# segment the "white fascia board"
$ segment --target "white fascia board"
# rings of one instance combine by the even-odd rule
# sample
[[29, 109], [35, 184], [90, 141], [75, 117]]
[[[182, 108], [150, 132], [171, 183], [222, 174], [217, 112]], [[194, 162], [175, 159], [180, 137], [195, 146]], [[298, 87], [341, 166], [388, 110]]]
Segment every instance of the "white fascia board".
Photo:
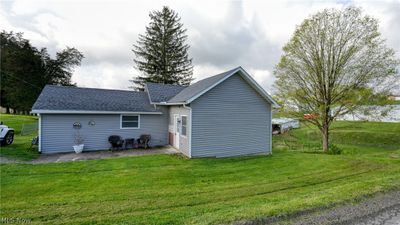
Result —
[[189, 121], [189, 128], [190, 126], [189, 135], [189, 150], [188, 148], [189, 154], [189, 158], [192, 158], [192, 108], [187, 106], [188, 105], [183, 105], [183, 107], [189, 110], [189, 116], [190, 114]]
[[92, 111], [74, 110], [33, 110], [30, 112], [34, 113], [43, 114], [162, 114], [162, 112], [145, 112], [127, 111]]
[[145, 87], [145, 93], [146, 91], [149, 99], [150, 104], [154, 105], [155, 107], [156, 105], [156, 104], [152, 102], [152, 100], [150, 96], [150, 94], [148, 90], [147, 84], [146, 82], [144, 89]]
[[264, 88], [263, 88], [250, 76], [244, 69], [240, 67], [240, 71], [244, 76], [244, 77], [253, 87], [254, 88], [265, 98], [271, 102], [274, 107], [279, 107], [279, 104], [273, 100], [273, 98], [266, 92]]
[[158, 103], [153, 103], [156, 105], [181, 105], [185, 104], [185, 102], [181, 102], [171, 103], [164, 102], [160, 102]]

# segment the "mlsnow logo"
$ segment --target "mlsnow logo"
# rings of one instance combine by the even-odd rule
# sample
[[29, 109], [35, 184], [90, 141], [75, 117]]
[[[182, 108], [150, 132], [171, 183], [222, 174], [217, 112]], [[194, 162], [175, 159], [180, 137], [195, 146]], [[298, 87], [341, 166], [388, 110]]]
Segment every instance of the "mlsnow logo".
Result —
[[32, 223], [32, 220], [31, 219], [23, 218], [0, 218], [0, 223], [3, 224], [28, 224]]

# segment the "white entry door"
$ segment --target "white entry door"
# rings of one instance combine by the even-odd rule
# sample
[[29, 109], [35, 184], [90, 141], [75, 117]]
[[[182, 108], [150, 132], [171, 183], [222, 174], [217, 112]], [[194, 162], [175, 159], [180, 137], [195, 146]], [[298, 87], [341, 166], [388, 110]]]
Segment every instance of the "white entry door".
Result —
[[175, 148], [179, 149], [179, 123], [180, 123], [179, 119], [179, 115], [174, 115], [174, 139], [173, 143]]

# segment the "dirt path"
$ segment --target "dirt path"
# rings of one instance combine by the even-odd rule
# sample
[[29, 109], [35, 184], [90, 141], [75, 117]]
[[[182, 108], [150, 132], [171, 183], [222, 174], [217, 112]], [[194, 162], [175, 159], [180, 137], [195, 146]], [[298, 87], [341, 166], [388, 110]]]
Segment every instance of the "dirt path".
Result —
[[295, 214], [287, 216], [265, 218], [257, 221], [244, 221], [233, 223], [237, 225], [272, 224], [276, 225], [280, 224], [307, 225], [331, 225], [335, 224], [342, 225], [400, 225], [400, 190], [386, 193], [380, 193], [372, 197], [366, 198], [360, 201], [336, 206], [330, 208], [318, 210], [299, 212]]

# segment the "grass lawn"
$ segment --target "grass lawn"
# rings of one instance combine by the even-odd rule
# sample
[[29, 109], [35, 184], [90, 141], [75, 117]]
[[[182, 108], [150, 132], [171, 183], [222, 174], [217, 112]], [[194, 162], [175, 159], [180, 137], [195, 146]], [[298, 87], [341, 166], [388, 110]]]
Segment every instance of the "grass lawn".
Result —
[[261, 156], [215, 159], [189, 159], [172, 155], [164, 155], [108, 159], [40, 165], [18, 164], [1, 165], [1, 218], [16, 218], [23, 219], [39, 224], [108, 224], [122, 223], [127, 224], [209, 224], [222, 223], [288, 213], [306, 209], [319, 207], [354, 199], [361, 196], [400, 187], [400, 124], [392, 123], [338, 122], [332, 131], [332, 140], [345, 152], [341, 155], [321, 154], [318, 150], [319, 137], [315, 130], [305, 127], [295, 130], [288, 134], [274, 137], [274, 152], [272, 156]]
[[[29, 160], [37, 158], [39, 154], [37, 152], [37, 147], [33, 147], [32, 149], [29, 149], [31, 145], [31, 141], [33, 137], [37, 136], [37, 129], [34, 127], [37, 126], [37, 122], [38, 118], [34, 116], [13, 115], [5, 114], [0, 114], [0, 120], [6, 125], [11, 128], [14, 128], [15, 132], [14, 141], [12, 145], [6, 146], [0, 146], [0, 155], [12, 158], [23, 160]], [[25, 132], [21, 133], [21, 131], [24, 127]]]

